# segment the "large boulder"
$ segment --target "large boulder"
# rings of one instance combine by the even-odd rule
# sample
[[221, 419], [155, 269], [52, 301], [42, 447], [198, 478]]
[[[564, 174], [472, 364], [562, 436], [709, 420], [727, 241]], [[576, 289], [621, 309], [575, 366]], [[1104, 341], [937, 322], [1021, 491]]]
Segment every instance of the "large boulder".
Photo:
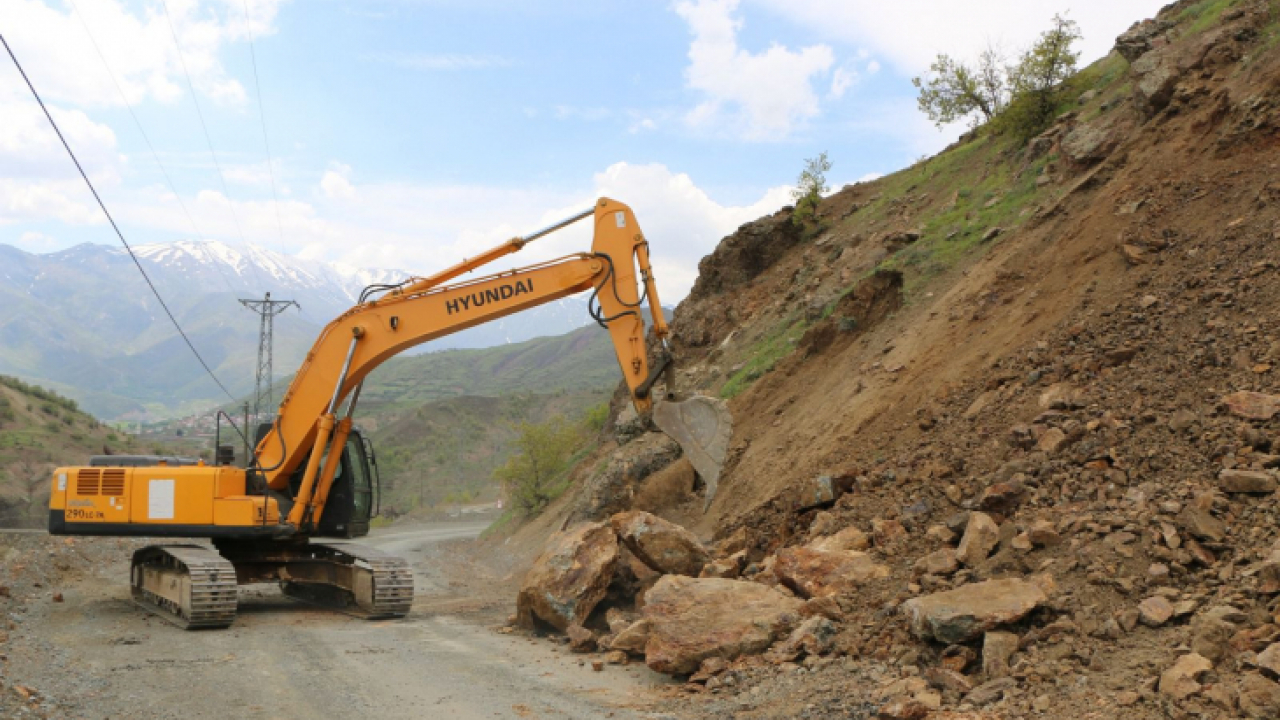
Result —
[[1043, 586], [1052, 582], [1046, 578], [1040, 583], [1019, 579], [1003, 579], [969, 584], [953, 590], [911, 599], [902, 604], [902, 610], [907, 615], [912, 632], [921, 639], [935, 639], [941, 642], [955, 644], [978, 638], [988, 631], [1009, 623], [1016, 622], [1047, 601], [1048, 597]]
[[552, 536], [543, 552], [525, 576], [517, 600], [517, 621], [524, 627], [534, 628], [536, 619], [563, 631], [574, 625], [582, 625], [600, 600], [605, 596], [619, 560], [619, 549], [615, 532], [606, 522], [582, 525]]
[[777, 553], [773, 571], [780, 582], [804, 598], [809, 598], [852, 593], [861, 585], [869, 581], [889, 577], [889, 568], [876, 562], [869, 554], [852, 550], [822, 550], [808, 546], [802, 547], [784, 548]]
[[673, 463], [681, 454], [680, 446], [664, 433], [648, 432], [614, 451], [601, 471], [593, 473], [586, 482], [574, 515], [576, 520], [594, 521], [629, 508], [637, 486], [642, 480]]
[[643, 615], [649, 624], [649, 635], [645, 647], [646, 663], [652, 670], [682, 676], [694, 672], [706, 658], [716, 657], [732, 660], [744, 655], [762, 653], [797, 625], [802, 601], [788, 596], [773, 588], [758, 583], [715, 578], [691, 578], [669, 574], [663, 577], [647, 594]]
[[635, 556], [651, 568], [665, 574], [676, 574], [696, 577], [711, 557], [693, 533], [682, 527], [643, 511], [631, 511], [614, 515], [610, 522], [619, 538]]
[[1097, 120], [1077, 126], [1065, 135], [1061, 142], [1061, 150], [1072, 162], [1082, 165], [1090, 165], [1105, 159], [1116, 147], [1120, 140], [1120, 133], [1115, 116], [1104, 116]]

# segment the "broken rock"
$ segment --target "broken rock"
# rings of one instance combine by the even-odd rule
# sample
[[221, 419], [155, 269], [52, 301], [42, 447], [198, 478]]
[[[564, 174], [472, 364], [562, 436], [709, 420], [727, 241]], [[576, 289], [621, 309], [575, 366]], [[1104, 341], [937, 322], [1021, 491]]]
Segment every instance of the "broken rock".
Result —
[[776, 645], [770, 651], [770, 655], [777, 660], [793, 661], [802, 655], [814, 656], [830, 653], [836, 632], [836, 626], [827, 618], [820, 615], [816, 615], [808, 618], [797, 627], [787, 639]]
[[1173, 665], [1161, 675], [1158, 688], [1160, 693], [1177, 700], [1181, 700], [1199, 691], [1201, 686], [1198, 680], [1202, 675], [1212, 669], [1212, 663], [1206, 658], [1196, 653], [1190, 653], [1180, 657]]
[[1240, 391], [1224, 397], [1222, 401], [1233, 415], [1252, 420], [1268, 420], [1280, 413], [1280, 396], [1254, 392]]
[[1280, 677], [1280, 643], [1273, 643], [1257, 656], [1256, 664], [1261, 669], [1269, 673], [1273, 677]]
[[779, 581], [798, 594], [805, 598], [848, 593], [867, 581], [889, 577], [889, 568], [877, 563], [866, 553], [849, 550], [818, 550], [811, 547], [794, 547], [781, 549], [777, 554], [773, 570]]
[[957, 558], [965, 565], [971, 567], [975, 566], [983, 561], [999, 543], [999, 528], [990, 516], [981, 512], [974, 512], [969, 515], [968, 521], [964, 534], [957, 550]]
[[[1019, 620], [1047, 601], [1048, 597], [1040, 583], [1015, 578], [968, 584], [956, 589], [908, 600], [900, 606], [908, 618], [913, 634], [922, 639], [932, 638], [944, 643], [961, 643], [976, 638], [993, 629]], [[1052, 581], [1046, 579], [1045, 585], [1050, 585]]]
[[610, 649], [623, 651], [637, 655], [642, 655], [650, 633], [650, 621], [646, 619], [641, 619], [632, 624], [627, 628], [617, 633], [610, 644]]
[[594, 651], [596, 648], [596, 637], [591, 631], [577, 624], [571, 624], [566, 631], [569, 641], [570, 650], [576, 653], [585, 653]]
[[1156, 595], [1145, 599], [1139, 604], [1138, 609], [1142, 622], [1150, 627], [1159, 627], [1168, 621], [1174, 615], [1174, 608], [1166, 598]]
[[984, 634], [982, 653], [983, 671], [988, 679], [995, 679], [1007, 676], [1010, 671], [1009, 660], [1019, 647], [1019, 637], [1014, 633], [994, 631]]
[[631, 511], [614, 515], [610, 522], [618, 537], [636, 557], [650, 567], [665, 574], [697, 576], [709, 559], [709, 554], [693, 533], [682, 527], [642, 511]]
[[713, 578], [691, 578], [667, 574], [649, 591], [643, 614], [651, 626], [645, 650], [647, 665], [655, 671], [681, 675], [692, 673], [708, 657], [717, 656], [732, 660], [740, 656], [761, 653], [796, 624], [802, 601], [759, 583]]
[[520, 625], [531, 628], [535, 626], [535, 618], [563, 631], [573, 624], [582, 624], [605, 594], [614, 574], [619, 555], [617, 540], [613, 530], [605, 523], [584, 524], [574, 529], [554, 535], [525, 577], [517, 599], [517, 620]]
[[1268, 472], [1230, 469], [1224, 469], [1219, 474], [1219, 486], [1224, 492], [1233, 493], [1258, 494], [1267, 494], [1272, 493], [1276, 490], [1277, 484], [1275, 477]]

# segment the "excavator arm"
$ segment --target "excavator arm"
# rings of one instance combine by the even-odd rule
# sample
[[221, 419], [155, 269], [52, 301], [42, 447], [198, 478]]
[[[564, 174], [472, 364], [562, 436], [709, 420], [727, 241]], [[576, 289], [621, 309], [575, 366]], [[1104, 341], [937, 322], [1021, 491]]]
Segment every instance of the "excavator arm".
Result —
[[[638, 411], [647, 411], [651, 406], [650, 389], [659, 372], [651, 373], [647, 357], [642, 303], [648, 301], [656, 339], [663, 340], [668, 333], [650, 264], [647, 243], [630, 208], [616, 200], [599, 199], [594, 208], [525, 238], [520, 237], [435, 275], [394, 288], [381, 297], [359, 304], [330, 323], [322, 332], [282, 400], [276, 421], [257, 446], [257, 464], [272, 490], [285, 491], [294, 472], [306, 461], [305, 473], [287, 521], [301, 530], [319, 519], [351, 423], [350, 417], [362, 381], [380, 364], [404, 349], [592, 288], [599, 307], [597, 318], [609, 331], [624, 379]], [[455, 278], [518, 250], [531, 241], [589, 216], [595, 224], [592, 251], [449, 285]], [[349, 399], [346, 417], [338, 417], [343, 403]], [[659, 370], [669, 361], [664, 349]]]

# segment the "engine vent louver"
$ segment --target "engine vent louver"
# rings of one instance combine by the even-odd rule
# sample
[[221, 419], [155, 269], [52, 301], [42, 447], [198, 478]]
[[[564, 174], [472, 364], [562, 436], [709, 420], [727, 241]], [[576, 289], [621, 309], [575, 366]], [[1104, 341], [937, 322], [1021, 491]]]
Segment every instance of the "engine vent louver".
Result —
[[99, 494], [99, 484], [101, 477], [101, 471], [97, 469], [82, 469], [78, 471], [76, 486], [76, 493], [82, 496]]
[[124, 496], [125, 480], [125, 469], [108, 469], [102, 471], [100, 490], [101, 495], [114, 496]]
[[125, 495], [125, 469], [115, 468], [102, 470], [85, 468], [78, 471], [76, 485], [76, 494], [81, 496], [96, 495], [113, 496], [120, 497]]

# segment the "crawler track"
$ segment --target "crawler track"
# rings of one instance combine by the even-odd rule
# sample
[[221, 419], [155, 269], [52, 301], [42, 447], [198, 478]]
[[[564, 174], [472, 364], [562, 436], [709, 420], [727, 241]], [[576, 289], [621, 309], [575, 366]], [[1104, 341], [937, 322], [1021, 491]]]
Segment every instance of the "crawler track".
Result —
[[287, 580], [281, 583], [282, 589], [287, 596], [305, 602], [335, 609], [356, 616], [369, 619], [379, 619], [403, 617], [408, 614], [413, 600], [414, 587], [412, 572], [406, 561], [367, 546], [347, 543], [311, 543], [306, 547], [316, 562], [324, 563], [336, 569], [349, 568], [348, 582], [320, 584], [312, 582]]
[[192, 545], [153, 545], [134, 552], [131, 570], [131, 588], [134, 602], [184, 629], [226, 628], [235, 620], [237, 606], [237, 581], [233, 565], [211, 549]]

